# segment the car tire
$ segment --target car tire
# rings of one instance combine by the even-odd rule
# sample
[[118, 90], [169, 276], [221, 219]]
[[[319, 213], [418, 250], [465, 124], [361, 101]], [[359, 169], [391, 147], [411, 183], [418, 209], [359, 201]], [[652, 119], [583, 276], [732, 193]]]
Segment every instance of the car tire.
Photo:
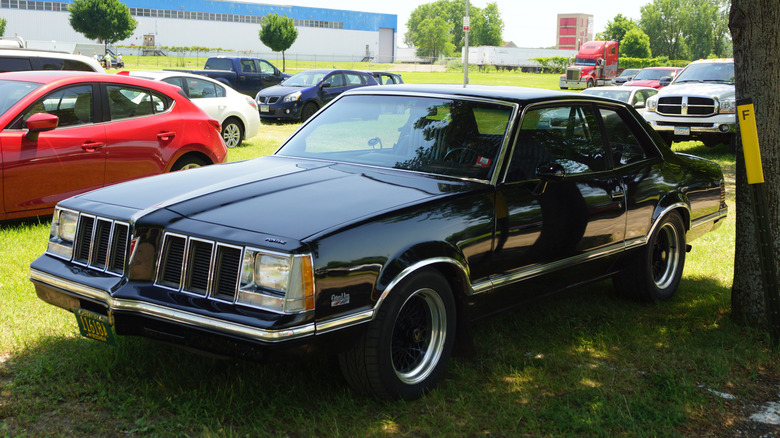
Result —
[[450, 286], [444, 277], [436, 271], [428, 270], [415, 273], [405, 280], [391, 293], [380, 307], [374, 320], [354, 346], [339, 356], [340, 367], [347, 382], [359, 392], [390, 400], [401, 399], [411, 400], [419, 397], [431, 390], [442, 377], [455, 341], [456, 315], [454, 298]]
[[305, 104], [301, 112], [301, 121], [303, 122], [305, 121], [317, 112], [318, 108], [316, 104], [310, 102], [310, 103]]
[[679, 284], [684, 266], [686, 253], [685, 228], [683, 221], [679, 213], [671, 212], [660, 221], [648, 240], [647, 244], [632, 255], [624, 269], [614, 277], [615, 287], [623, 294], [638, 301], [657, 302], [668, 300], [674, 295]]
[[227, 147], [232, 148], [240, 145], [243, 140], [244, 132], [243, 126], [239, 119], [232, 117], [225, 120], [222, 125], [221, 135]]
[[591, 79], [590, 78], [587, 82], [586, 86], [587, 88], [591, 88], [594, 87], [594, 81]]
[[184, 156], [175, 163], [171, 169], [171, 172], [182, 170], [186, 170], [204, 166], [210, 164], [198, 157], [194, 156]]

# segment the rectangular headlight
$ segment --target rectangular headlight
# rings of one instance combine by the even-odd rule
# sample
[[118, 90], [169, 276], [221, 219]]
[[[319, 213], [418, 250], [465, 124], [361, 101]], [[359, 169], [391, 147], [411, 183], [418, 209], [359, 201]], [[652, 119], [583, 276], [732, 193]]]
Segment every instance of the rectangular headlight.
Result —
[[73, 245], [75, 238], [78, 219], [78, 212], [75, 211], [56, 208], [52, 220], [47, 251], [50, 254], [67, 259], [71, 259], [73, 252]]
[[312, 263], [311, 255], [292, 255], [280, 254], [248, 248], [245, 249], [241, 273], [241, 282], [238, 294], [237, 303], [281, 313], [300, 313], [314, 309], [314, 287]]

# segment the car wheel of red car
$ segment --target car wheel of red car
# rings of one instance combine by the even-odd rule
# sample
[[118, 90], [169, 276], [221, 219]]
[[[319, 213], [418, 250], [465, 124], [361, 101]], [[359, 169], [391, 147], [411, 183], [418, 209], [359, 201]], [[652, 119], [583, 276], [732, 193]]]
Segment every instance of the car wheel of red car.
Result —
[[184, 156], [177, 161], [171, 169], [171, 171], [187, 170], [190, 169], [205, 166], [209, 164], [201, 158], [194, 156]]
[[301, 122], [305, 121], [313, 115], [315, 114], [318, 109], [317, 105], [313, 103], [307, 103], [303, 108], [301, 112]]
[[626, 295], [641, 301], [651, 301], [656, 302], [671, 299], [679, 284], [684, 266], [686, 253], [685, 228], [683, 221], [679, 213], [672, 212], [663, 218], [651, 235], [646, 246], [636, 252], [624, 270], [615, 277], [615, 284], [618, 290]]
[[221, 135], [227, 147], [232, 148], [240, 145], [243, 139], [243, 128], [241, 122], [237, 119], [232, 117], [227, 119], [223, 122]]
[[431, 389], [442, 377], [455, 340], [455, 304], [451, 289], [445, 278], [437, 271], [421, 271], [404, 280], [380, 307], [375, 320], [352, 349], [340, 355], [340, 363], [343, 374], [352, 387], [361, 392], [371, 394], [386, 399], [416, 399]]

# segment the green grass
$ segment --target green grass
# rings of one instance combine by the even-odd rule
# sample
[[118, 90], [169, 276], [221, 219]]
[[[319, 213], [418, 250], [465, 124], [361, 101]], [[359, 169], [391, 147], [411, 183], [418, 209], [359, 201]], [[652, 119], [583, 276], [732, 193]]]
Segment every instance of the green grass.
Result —
[[[28, 276], [28, 264], [44, 251], [49, 225], [47, 221], [0, 223], [0, 436], [197, 436], [201, 437], [286, 436], [727, 436], [762, 432], [747, 420], [755, 405], [777, 400], [780, 365], [778, 354], [769, 349], [766, 333], [734, 325], [730, 317], [730, 291], [733, 273], [734, 231], [734, 158], [725, 151], [689, 143], [675, 145], [675, 149], [717, 160], [727, 172], [730, 215], [720, 229], [693, 242], [678, 294], [669, 302], [653, 305], [638, 304], [617, 297], [610, 282], [595, 283], [527, 306], [474, 326], [477, 356], [451, 359], [445, 379], [437, 390], [416, 402], [384, 402], [356, 395], [345, 385], [335, 362], [329, 358], [281, 364], [259, 364], [236, 360], [219, 360], [144, 339], [120, 337], [115, 348], [80, 337], [74, 315], [37, 300]], [[298, 125], [263, 123], [261, 135], [228, 152], [231, 162], [271, 153]], [[518, 74], [495, 75], [498, 82], [524, 78]], [[737, 400], [722, 399], [709, 390], [733, 394]], [[446, 78], [430, 73], [431, 82]]]

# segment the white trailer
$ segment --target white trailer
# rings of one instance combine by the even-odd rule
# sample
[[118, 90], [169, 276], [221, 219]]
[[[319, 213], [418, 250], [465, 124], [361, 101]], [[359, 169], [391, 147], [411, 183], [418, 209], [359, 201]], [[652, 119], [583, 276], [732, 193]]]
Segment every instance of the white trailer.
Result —
[[[469, 47], [468, 58], [469, 65], [495, 66], [496, 68], [514, 70], [519, 69], [525, 72], [540, 72], [543, 66], [538, 61], [534, 61], [533, 58], [558, 57], [563, 57], [570, 58], [576, 55], [577, 50], [567, 50], [536, 48], [527, 48], [484, 46], [479, 46], [475, 47]], [[463, 60], [465, 63], [465, 47], [463, 50]]]

